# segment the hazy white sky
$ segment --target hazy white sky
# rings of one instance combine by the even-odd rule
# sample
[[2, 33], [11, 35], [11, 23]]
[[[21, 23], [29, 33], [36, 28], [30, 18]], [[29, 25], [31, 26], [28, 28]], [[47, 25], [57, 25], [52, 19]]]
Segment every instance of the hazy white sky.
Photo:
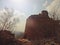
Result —
[[20, 10], [18, 11], [25, 13], [26, 15], [26, 17], [32, 14], [38, 13], [42, 10], [46, 8], [44, 7], [46, 7], [54, 0], [0, 0], [0, 8], [9, 7], [7, 8], [12, 8], [16, 10]]

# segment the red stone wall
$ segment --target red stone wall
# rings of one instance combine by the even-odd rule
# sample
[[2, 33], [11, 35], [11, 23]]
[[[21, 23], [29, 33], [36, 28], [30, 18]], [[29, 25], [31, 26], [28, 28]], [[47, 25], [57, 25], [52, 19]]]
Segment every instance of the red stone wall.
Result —
[[56, 32], [57, 28], [58, 22], [52, 19], [51, 19], [48, 17], [45, 18], [45, 17], [37, 15], [33, 15], [29, 17], [26, 22], [26, 25], [24, 38], [26, 38], [30, 40], [37, 40], [47, 38], [45, 39], [52, 38], [56, 38], [57, 34]]

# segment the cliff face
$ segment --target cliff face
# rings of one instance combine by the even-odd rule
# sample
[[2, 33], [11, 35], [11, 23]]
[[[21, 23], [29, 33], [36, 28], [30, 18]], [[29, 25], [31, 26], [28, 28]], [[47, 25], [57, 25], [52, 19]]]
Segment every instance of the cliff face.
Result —
[[44, 39], [50, 39], [55, 38], [53, 39], [57, 38], [57, 34], [59, 22], [50, 18], [47, 16], [44, 17], [40, 15], [31, 15], [27, 20], [26, 25], [24, 38], [31, 40], [35, 40]]

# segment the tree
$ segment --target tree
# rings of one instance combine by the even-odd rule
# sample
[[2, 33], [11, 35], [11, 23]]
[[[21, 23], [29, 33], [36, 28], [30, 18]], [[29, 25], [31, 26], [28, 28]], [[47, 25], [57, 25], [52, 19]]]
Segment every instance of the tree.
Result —
[[59, 7], [60, 3], [60, 0], [56, 1], [58, 0], [55, 0], [46, 8], [49, 12], [49, 16], [55, 20], [59, 20], [60, 19], [59, 16], [60, 18], [59, 14], [60, 15], [59, 11], [60, 13], [60, 5]]
[[15, 10], [6, 8], [1, 11], [0, 12], [0, 30], [7, 30], [14, 31], [16, 26], [16, 24], [21, 20], [17, 17], [19, 16], [16, 16], [14, 11]]

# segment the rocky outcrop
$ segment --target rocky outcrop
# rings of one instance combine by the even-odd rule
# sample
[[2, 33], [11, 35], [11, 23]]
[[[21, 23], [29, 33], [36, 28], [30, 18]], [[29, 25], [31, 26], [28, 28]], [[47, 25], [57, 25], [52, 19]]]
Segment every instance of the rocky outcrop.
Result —
[[[58, 38], [60, 36], [58, 33], [58, 28], [60, 31], [59, 27], [60, 29], [59, 25], [59, 21], [51, 19], [50, 17], [49, 19], [48, 12], [46, 11], [42, 11], [42, 13], [41, 14], [33, 15], [32, 15], [29, 17], [28, 18], [26, 22], [26, 25], [24, 37], [25, 38], [32, 41], [37, 40], [49, 39], [53, 39], [57, 41], [57, 36]], [[59, 36], [58, 36], [58, 35], [59, 35]]]

